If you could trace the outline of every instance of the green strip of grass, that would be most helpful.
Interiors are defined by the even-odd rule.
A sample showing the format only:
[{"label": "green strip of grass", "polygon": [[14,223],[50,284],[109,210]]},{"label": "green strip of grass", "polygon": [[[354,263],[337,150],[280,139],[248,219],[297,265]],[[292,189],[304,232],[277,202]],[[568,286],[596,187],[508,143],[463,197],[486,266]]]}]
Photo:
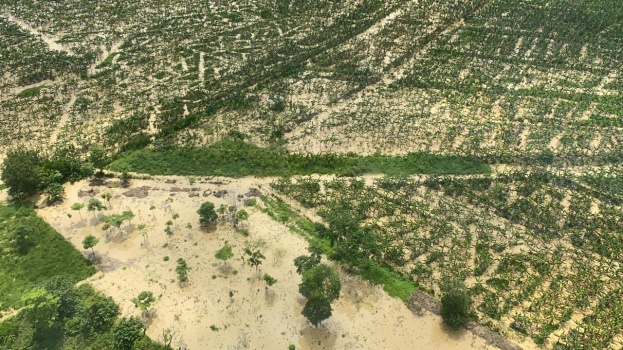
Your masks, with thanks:
[{"label": "green strip of grass", "polygon": [[[329,257],[333,255],[333,249],[327,239],[319,236],[316,224],[312,222],[303,216],[295,212],[284,202],[278,198],[274,199],[266,196],[262,196],[262,201],[266,207],[260,209],[274,219],[288,226],[290,230],[301,235],[311,244],[322,248],[324,253]],[[370,261],[365,261],[354,264],[357,268],[352,270],[360,275],[363,279],[367,280],[376,285],[383,285],[384,290],[391,296],[399,298],[406,302],[417,288],[412,283],[389,269],[378,265]],[[348,264],[352,264],[354,262],[344,261]]]},{"label": "green strip of grass", "polygon": [[403,156],[391,156],[375,155],[367,156],[324,154],[320,155],[303,155],[291,153],[279,148],[263,148],[233,139],[226,139],[209,147],[188,149],[150,150],[145,149],[133,151],[123,154],[109,166],[111,170],[120,171],[126,168],[130,171],[155,175],[227,176],[231,177],[254,176],[284,176],[318,174],[333,174],[349,176],[356,176],[364,174],[385,174],[395,176],[402,176],[416,174],[475,174],[490,173],[490,167],[480,160],[456,156],[445,156],[422,153],[414,153]]},{"label": "green strip of grass", "polygon": [[0,191],[1,191],[7,188],[7,185],[5,184],[0,184]]},{"label": "green strip of grass", "polygon": [[[20,298],[23,293],[39,285],[44,281],[54,276],[64,275],[77,280],[85,279],[95,273],[95,268],[68,242],[57,232],[43,220],[35,215],[35,211],[29,206],[8,205],[0,203],[0,247],[3,251],[0,255],[0,308],[15,308],[20,307]],[[13,235],[14,230],[19,226],[26,227],[29,232],[28,239],[30,243],[28,249],[21,253],[17,251]]]},{"label": "green strip of grass", "polygon": [[360,267],[360,275],[365,279],[377,285],[383,285],[384,290],[391,296],[399,298],[404,301],[409,300],[410,296],[417,289],[414,285],[399,275],[383,267],[377,265],[371,262],[369,262]]},{"label": "green strip of grass", "polygon": [[333,250],[328,239],[320,237],[316,224],[305,217],[293,211],[288,204],[277,198],[273,199],[263,195],[261,198],[265,206],[258,209],[270,216],[274,220],[282,223],[287,226],[290,230],[302,236],[312,245],[321,247],[324,253],[328,256],[332,255]]},{"label": "green strip of grass", "polygon": [[16,97],[22,98],[26,98],[33,97],[39,95],[41,90],[45,87],[43,84],[42,86],[38,86],[30,88],[25,89],[18,93]]}]

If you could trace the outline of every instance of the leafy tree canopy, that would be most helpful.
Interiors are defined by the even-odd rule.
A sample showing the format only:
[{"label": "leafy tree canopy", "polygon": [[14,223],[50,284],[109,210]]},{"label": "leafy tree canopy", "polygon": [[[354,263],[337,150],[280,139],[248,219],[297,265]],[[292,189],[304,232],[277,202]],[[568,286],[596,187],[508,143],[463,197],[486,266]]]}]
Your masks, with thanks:
[{"label": "leafy tree canopy", "polygon": [[31,150],[18,149],[7,152],[7,156],[2,165],[0,179],[7,185],[9,194],[14,197],[21,200],[36,193],[40,184],[40,171],[43,160],[37,151]]},{"label": "leafy tree canopy", "polygon": [[204,202],[200,207],[197,212],[199,214],[200,218],[200,222],[202,226],[203,226],[216,223],[216,222],[218,218],[218,214],[216,213],[214,204],[210,202]]},{"label": "leafy tree canopy", "polygon": [[323,264],[321,264],[311,269],[302,272],[302,282],[299,286],[299,292],[308,299],[320,299],[328,301],[330,303],[338,298],[341,288],[341,283],[338,275],[332,267]]},{"label": "leafy tree canopy", "polygon": [[441,315],[444,322],[446,324],[451,328],[457,330],[466,325],[469,319],[471,300],[469,295],[463,285],[458,283],[453,283],[446,287],[445,286],[441,299]]}]

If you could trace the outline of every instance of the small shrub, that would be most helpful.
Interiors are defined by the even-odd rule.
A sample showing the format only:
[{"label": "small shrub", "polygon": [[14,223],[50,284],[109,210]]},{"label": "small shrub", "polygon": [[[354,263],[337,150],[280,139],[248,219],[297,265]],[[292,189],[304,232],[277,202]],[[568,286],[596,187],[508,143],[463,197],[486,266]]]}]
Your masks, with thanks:
[{"label": "small shrub", "polygon": [[458,330],[466,325],[469,319],[471,299],[464,286],[458,283],[452,283],[442,292],[441,303],[441,315],[444,323],[454,330]]}]

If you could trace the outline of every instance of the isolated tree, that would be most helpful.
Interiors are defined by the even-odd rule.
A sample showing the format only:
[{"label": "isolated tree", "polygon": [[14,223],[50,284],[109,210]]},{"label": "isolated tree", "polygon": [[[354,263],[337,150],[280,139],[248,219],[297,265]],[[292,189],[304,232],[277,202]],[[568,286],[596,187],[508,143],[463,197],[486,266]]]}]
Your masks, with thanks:
[{"label": "isolated tree", "polygon": [[452,282],[443,288],[441,300],[441,312],[442,320],[452,329],[457,330],[465,326],[469,319],[471,300],[469,294],[464,286],[458,282]]},{"label": "isolated tree", "polygon": [[210,202],[203,202],[197,212],[200,217],[200,222],[201,226],[214,225],[218,219],[218,215],[215,210],[214,204]]},{"label": "isolated tree", "polygon": [[232,247],[226,242],[225,242],[224,246],[216,252],[215,257],[220,260],[223,260],[225,265],[227,264],[227,260],[228,260],[233,257]]},{"label": "isolated tree", "polygon": [[126,211],[123,211],[121,215],[124,221],[127,220],[129,225],[131,224],[131,220],[135,217],[135,214],[130,210]]},{"label": "isolated tree", "polygon": [[140,308],[143,317],[147,317],[149,314],[149,310],[152,305],[156,300],[151,291],[141,291],[137,297],[131,300],[136,308]]},{"label": "isolated tree", "polygon": [[308,299],[302,313],[314,326],[318,326],[321,322],[331,316],[331,303],[335,300],[339,298],[341,287],[341,283],[338,275],[333,268],[323,264],[322,264],[307,270],[303,270],[302,275],[302,282],[299,286],[299,292]]},{"label": "isolated tree", "polygon": [[174,233],[171,228],[170,225],[166,225],[165,229],[164,230],[167,241],[168,244],[169,237],[173,235]]},{"label": "isolated tree", "polygon": [[81,215],[81,209],[83,209],[85,205],[84,204],[80,202],[75,202],[71,207],[72,210],[80,212],[79,213],[79,215],[81,219],[82,221],[83,219]]},{"label": "isolated tree", "polygon": [[177,272],[178,279],[180,283],[183,283],[188,281],[188,275],[187,277],[188,272],[190,269],[187,265],[186,261],[184,259],[180,258],[177,261],[176,274]]},{"label": "isolated tree", "polygon": [[314,268],[304,271],[302,275],[302,282],[299,286],[299,292],[308,299],[324,299],[332,302],[338,298],[341,288],[340,280],[338,275],[332,267],[324,264],[320,264]]},{"label": "isolated tree", "polygon": [[84,250],[85,249],[92,249],[92,254],[93,258],[95,256],[93,247],[99,243],[99,239],[98,239],[92,235],[87,235],[82,242]]},{"label": "isolated tree", "polygon": [[93,211],[94,213],[94,218],[95,216],[95,211],[100,211],[107,208],[102,204],[102,202],[95,198],[91,198],[88,203],[87,206],[87,210],[89,211]]},{"label": "isolated tree", "polygon": [[276,283],[277,281],[277,279],[276,279],[271,276],[267,274],[263,274],[263,279],[266,283],[265,291],[267,292],[269,287],[270,287]]},{"label": "isolated tree", "polygon": [[171,344],[173,339],[174,333],[170,328],[164,328],[162,334],[162,342],[165,348],[166,349],[167,349],[171,348]]},{"label": "isolated tree", "polygon": [[99,170],[98,173],[100,175],[103,173],[103,169],[106,165],[108,161],[106,154],[106,152],[103,148],[98,146],[94,146],[91,150],[89,160],[93,165],[95,168]]},{"label": "isolated tree", "polygon": [[253,251],[252,252],[250,248],[245,248],[244,252],[247,256],[248,254],[247,262],[249,265],[256,268],[256,272],[258,271],[259,267],[265,259],[265,257],[260,251],[260,250]]},{"label": "isolated tree", "polygon": [[216,208],[216,211],[219,216],[221,220],[221,221],[225,221],[226,216],[227,212],[227,207],[223,204],[221,204],[217,210]]},{"label": "isolated tree", "polygon": [[153,220],[154,218],[155,220],[155,214],[154,209],[155,211],[156,207],[155,205],[151,205],[149,209],[152,213]]},{"label": "isolated tree", "polygon": [[103,199],[106,200],[107,203],[109,207],[111,207],[110,202],[110,201],[112,198],[112,194],[108,192],[106,192],[101,195],[102,200]]},{"label": "isolated tree", "polygon": [[132,350],[135,342],[143,336],[145,329],[141,320],[136,317],[132,317],[128,318],[123,318],[112,328],[113,342],[116,350]]},{"label": "isolated tree", "polygon": [[5,160],[4,160],[0,169],[1,173],[0,179],[5,183],[8,188],[8,193],[16,199],[21,200],[36,193],[39,187],[40,180],[39,177],[40,169],[43,161],[38,152],[33,150],[17,149],[8,152]]},{"label": "isolated tree", "polygon": [[144,242],[147,243],[148,241],[148,236],[147,225],[143,223],[142,223],[137,226],[137,227],[139,231],[143,237],[144,238]]},{"label": "isolated tree", "polygon": [[234,222],[234,227],[237,227],[237,225],[239,222],[248,220],[249,216],[248,212],[243,209],[244,210],[241,210],[237,211],[236,216],[236,218]]}]

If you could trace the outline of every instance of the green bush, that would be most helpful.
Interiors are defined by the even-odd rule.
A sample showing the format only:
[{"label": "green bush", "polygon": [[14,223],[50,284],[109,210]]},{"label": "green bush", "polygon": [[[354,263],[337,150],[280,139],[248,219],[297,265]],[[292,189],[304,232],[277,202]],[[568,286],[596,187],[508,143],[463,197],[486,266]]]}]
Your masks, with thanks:
[{"label": "green bush", "polygon": [[458,283],[453,283],[442,291],[441,304],[441,315],[444,323],[454,330],[458,330],[466,325],[469,319],[471,300],[470,296],[464,286]]}]

